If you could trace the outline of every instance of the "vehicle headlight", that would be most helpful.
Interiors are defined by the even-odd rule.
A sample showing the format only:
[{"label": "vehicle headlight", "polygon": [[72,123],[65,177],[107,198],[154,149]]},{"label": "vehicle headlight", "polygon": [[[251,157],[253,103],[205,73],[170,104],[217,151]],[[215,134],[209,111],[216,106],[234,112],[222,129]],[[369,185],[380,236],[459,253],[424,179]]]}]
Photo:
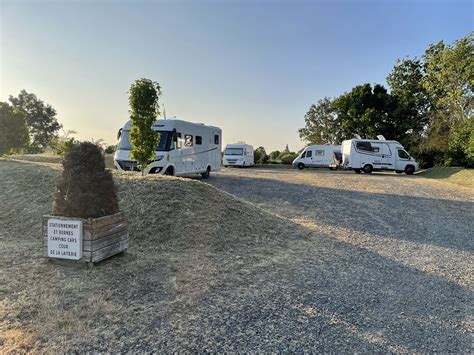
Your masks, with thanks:
[{"label": "vehicle headlight", "polygon": [[160,155],[156,157],[155,161],[159,161],[163,160],[164,156],[162,155]]}]

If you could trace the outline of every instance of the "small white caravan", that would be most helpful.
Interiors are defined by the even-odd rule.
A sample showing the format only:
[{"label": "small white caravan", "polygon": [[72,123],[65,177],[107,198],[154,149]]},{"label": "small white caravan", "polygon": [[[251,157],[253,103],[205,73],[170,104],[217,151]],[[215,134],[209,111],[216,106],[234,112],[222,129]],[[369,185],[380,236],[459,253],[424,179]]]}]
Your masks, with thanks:
[{"label": "small white caravan", "polygon": [[224,151],[223,160],[223,164],[225,167],[232,166],[242,166],[240,167],[249,166],[254,166],[254,151],[253,146],[243,143],[237,143],[235,144],[227,144]]},{"label": "small white caravan", "polygon": [[[220,128],[206,125],[189,122],[177,119],[156,120],[151,128],[160,133],[160,139],[156,149],[156,157],[145,169],[144,173],[154,173],[166,175],[185,176],[201,174],[203,178],[209,177],[211,171],[216,171],[220,170],[222,132]],[[131,128],[131,123],[129,120],[119,131],[118,136],[119,140],[116,152],[114,158],[115,167],[120,170],[128,170],[137,171],[139,170],[135,161],[130,158],[131,145],[129,140],[129,136]]]},{"label": "small white caravan", "polygon": [[341,145],[310,145],[304,149],[301,153],[293,162],[293,166],[301,170],[307,167],[330,167],[333,161],[334,153],[341,151]]},{"label": "small white caravan", "polygon": [[399,142],[395,141],[385,140],[383,136],[379,136],[379,140],[361,139],[353,139],[342,141],[342,167],[346,169],[352,169],[357,173],[363,172],[370,173],[375,170],[393,170],[399,173],[405,172],[408,176],[418,170],[418,163],[410,156]]}]

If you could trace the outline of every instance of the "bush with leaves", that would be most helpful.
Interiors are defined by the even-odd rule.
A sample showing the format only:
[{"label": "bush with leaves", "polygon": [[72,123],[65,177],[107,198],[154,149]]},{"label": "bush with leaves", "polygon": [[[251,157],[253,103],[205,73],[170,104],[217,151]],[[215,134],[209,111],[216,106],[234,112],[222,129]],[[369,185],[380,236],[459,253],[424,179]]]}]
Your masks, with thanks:
[{"label": "bush with leaves", "polygon": [[267,155],[264,147],[261,146],[254,150],[254,160],[256,164],[264,164],[268,162],[269,158],[269,156]]},{"label": "bush with leaves", "polygon": [[106,170],[103,156],[100,147],[90,142],[83,142],[71,148],[65,157],[63,164],[64,169],[57,186],[57,190],[54,197],[53,214],[67,217],[90,218],[96,218],[112,214],[118,212],[118,202],[116,188],[110,171]]},{"label": "bush with leaves", "polygon": [[107,154],[114,154],[117,148],[117,146],[115,145],[109,145],[105,148],[104,153]]},{"label": "bush with leaves", "polygon": [[292,164],[292,163],[295,158],[296,160],[297,154],[293,152],[287,152],[289,153],[284,153],[280,155],[280,159],[282,164]]},{"label": "bush with leaves", "polygon": [[154,122],[160,114],[158,100],[161,93],[161,88],[159,83],[143,78],[135,81],[131,86],[129,93],[130,117],[132,124],[130,135],[131,151],[131,158],[136,160],[138,165],[142,171],[155,157],[155,150],[160,138],[159,133],[153,130],[152,126]]}]

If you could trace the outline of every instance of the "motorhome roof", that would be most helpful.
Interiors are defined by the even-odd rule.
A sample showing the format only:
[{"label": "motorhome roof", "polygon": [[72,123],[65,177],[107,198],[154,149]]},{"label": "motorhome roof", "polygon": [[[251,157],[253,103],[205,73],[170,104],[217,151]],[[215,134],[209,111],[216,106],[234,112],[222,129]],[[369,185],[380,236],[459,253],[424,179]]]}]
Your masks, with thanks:
[{"label": "motorhome roof", "polygon": [[369,142],[374,143],[372,142],[383,143],[392,143],[401,144],[397,141],[393,140],[387,140],[369,139],[363,139],[353,138],[345,141],[354,141],[365,142]]},{"label": "motorhome roof", "polygon": [[[204,123],[196,123],[179,119],[159,119],[161,120],[156,120],[153,124],[154,129],[155,128],[171,128],[177,123],[187,124],[189,125],[190,124],[202,127],[202,126],[219,130],[221,129],[218,127],[202,124]],[[124,130],[130,130],[131,128],[131,120],[127,121],[123,127]]]},{"label": "motorhome roof", "polygon": [[235,143],[231,144],[227,144],[226,147],[231,147],[229,148],[236,147],[240,147],[249,146],[249,144],[243,143]]}]

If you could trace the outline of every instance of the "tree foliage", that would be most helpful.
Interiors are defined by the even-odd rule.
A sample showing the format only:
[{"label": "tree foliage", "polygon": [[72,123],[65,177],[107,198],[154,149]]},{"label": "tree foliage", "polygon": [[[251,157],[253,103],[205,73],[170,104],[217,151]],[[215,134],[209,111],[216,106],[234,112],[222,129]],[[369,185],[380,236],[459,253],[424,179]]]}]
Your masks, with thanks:
[{"label": "tree foliage", "polygon": [[111,172],[105,169],[105,164],[103,155],[100,147],[90,142],[83,142],[72,147],[63,160],[63,172],[57,185],[57,189],[54,198],[53,214],[62,216],[85,218],[95,218],[116,213],[118,210],[118,202],[117,195]]},{"label": "tree foliage", "polygon": [[17,97],[10,96],[9,99],[13,107],[20,111],[25,115],[26,123],[29,132],[30,142],[27,150],[31,153],[36,153],[43,152],[47,147],[52,139],[57,133],[62,126],[57,120],[56,115],[56,110],[48,104],[37,98],[35,94],[29,93],[24,90],[22,90]]},{"label": "tree foliage", "polygon": [[413,58],[406,58],[397,61],[387,78],[390,92],[381,85],[362,84],[336,98],[325,98],[311,106],[305,117],[305,127],[299,130],[300,138],[312,144],[322,144],[338,143],[357,134],[364,138],[374,138],[380,134],[389,139],[398,140],[420,160],[423,165],[428,166],[435,164],[462,165],[472,165],[469,155],[470,139],[474,117],[474,37],[472,33],[450,45],[439,42],[428,47],[421,59]]},{"label": "tree foliage", "polygon": [[264,147],[261,146],[254,150],[254,160],[256,164],[263,164],[268,162],[269,158],[269,156],[267,155]]},{"label": "tree foliage", "polygon": [[340,132],[338,128],[338,123],[336,114],[333,108],[333,104],[334,100],[326,97],[318,101],[318,103],[311,105],[308,111],[305,115],[305,127],[300,129],[299,132],[300,138],[310,144],[334,144],[340,140]]},{"label": "tree foliage", "polygon": [[152,126],[154,122],[159,115],[159,105],[158,100],[161,93],[161,86],[156,82],[144,78],[136,80],[131,86],[129,93],[130,117],[132,124],[130,135],[130,142],[132,147],[131,154],[131,158],[136,160],[139,167],[143,170],[155,157],[155,150],[160,138],[157,132],[153,130]]},{"label": "tree foliage", "polygon": [[20,150],[23,148],[27,147],[29,141],[28,130],[26,124],[25,117],[22,112],[5,102],[0,102],[0,155],[10,154]]}]

